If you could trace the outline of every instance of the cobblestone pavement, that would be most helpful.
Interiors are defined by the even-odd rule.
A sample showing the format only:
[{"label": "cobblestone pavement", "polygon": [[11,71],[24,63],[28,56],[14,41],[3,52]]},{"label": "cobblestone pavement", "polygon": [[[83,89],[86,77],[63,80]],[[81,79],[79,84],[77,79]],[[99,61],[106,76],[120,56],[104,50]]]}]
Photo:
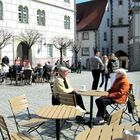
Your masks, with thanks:
[{"label": "cobblestone pavement", "polygon": [[[0,85],[0,114],[3,114],[5,118],[7,123],[10,130],[10,132],[15,131],[16,131],[16,129],[15,125],[9,105],[8,99],[14,96],[24,94],[26,95],[28,100],[30,104],[30,107],[32,114],[38,107],[43,106],[50,105],[51,103],[51,94],[50,85],[47,83],[40,83],[34,84],[34,82],[31,86],[29,85],[23,86],[19,86],[11,85],[6,83],[2,83],[4,84]],[[86,85],[87,89],[91,89],[92,81],[92,77],[91,72],[85,71],[81,73],[83,74],[71,73],[70,72],[69,77],[73,87],[77,89],[79,89],[81,85]],[[51,140],[55,139],[55,122],[51,120],[48,120],[48,121],[45,125],[40,128],[39,129],[44,139],[45,140]],[[129,72],[127,73],[129,81],[129,82],[134,84],[134,93],[140,100],[140,72]],[[62,130],[62,131],[64,134],[72,139],[74,139],[73,136],[74,131],[73,133],[71,130],[67,129],[68,125],[67,123]],[[83,97],[84,102],[87,109],[88,111],[89,109],[89,101],[90,103],[89,97]],[[97,109],[95,104],[93,104],[93,116],[95,116]],[[38,137],[38,139],[42,139],[35,133],[32,133]],[[75,129],[76,126],[75,125],[70,129]],[[63,134],[62,136],[61,134],[61,139],[63,140],[64,138]],[[110,82],[109,80],[108,87],[110,87]],[[82,129],[83,128],[78,129],[81,131]],[[68,124],[70,125],[72,124],[70,123]],[[129,123],[129,121],[126,122]]]}]

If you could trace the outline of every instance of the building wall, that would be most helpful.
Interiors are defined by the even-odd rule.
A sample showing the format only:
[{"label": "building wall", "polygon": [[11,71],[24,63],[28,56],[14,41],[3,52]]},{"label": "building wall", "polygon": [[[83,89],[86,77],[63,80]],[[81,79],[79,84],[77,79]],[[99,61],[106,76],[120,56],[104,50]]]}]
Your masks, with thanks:
[{"label": "building wall", "polygon": [[[78,57],[81,58],[81,62],[82,66],[84,66],[86,68],[90,67],[88,65],[88,59],[92,57],[93,55],[94,57],[94,50],[96,45],[95,42],[95,32],[93,31],[82,31],[77,33],[78,34],[77,36],[79,43],[80,41],[81,47],[81,48],[78,54]],[[87,32],[89,35],[89,39],[85,40],[83,38],[83,33],[84,33]],[[87,50],[89,51],[86,51]]]},{"label": "building wall", "polygon": [[[38,32],[42,34],[42,41],[41,48],[40,52],[38,52],[38,48],[40,44],[38,43],[32,47],[32,55],[33,65],[35,65],[39,62],[43,63],[48,60],[50,60],[53,64],[59,57],[59,52],[54,46],[53,49],[53,57],[51,57],[47,56],[47,47],[43,46],[44,43],[49,44],[53,43],[52,42],[51,40],[56,36],[68,37],[69,38],[74,40],[75,36],[75,23],[74,19],[75,14],[74,7],[74,2],[75,1],[71,0],[69,4],[61,0],[47,0],[49,1],[43,0],[10,0],[12,1],[7,0],[3,0],[3,11],[4,15],[3,20],[0,20],[0,29],[4,29],[12,33],[14,35],[12,36],[19,36],[22,31],[30,29],[40,31]],[[5,47],[2,51],[2,56],[3,56],[7,55],[10,59],[12,63],[13,59],[17,56],[17,48],[19,41],[14,37],[14,38],[9,45]],[[27,6],[29,10],[29,24],[19,23],[18,18],[18,6],[20,5]],[[37,9],[45,10],[46,25],[45,26],[41,26],[37,25]],[[70,16],[71,25],[70,29],[64,29],[64,17],[65,15]],[[67,57],[63,59],[71,59],[72,55],[72,53],[71,49],[67,49]]]},{"label": "building wall", "polygon": [[140,2],[132,2],[131,5],[132,3],[131,11],[132,9],[131,20],[131,32],[132,30],[131,37],[129,43],[130,44],[129,51],[129,59],[130,57],[129,66],[129,70],[131,71],[140,70]]},{"label": "building wall", "polygon": [[[122,0],[122,3],[124,4],[120,5],[118,4],[118,0],[113,0],[112,5],[112,37],[113,41],[112,42],[113,52],[115,52],[119,50],[121,50],[125,52],[127,55],[128,53],[128,35],[129,23],[128,19],[129,19],[128,13],[129,9],[129,0],[125,1],[127,0]],[[124,38],[124,42],[122,43],[118,43],[118,38],[119,36],[123,36]],[[123,23],[121,24],[119,24],[119,18],[122,18],[123,19]]]},{"label": "building wall", "polygon": [[[110,21],[111,23],[110,16],[109,2],[106,7],[106,9],[100,25],[98,32],[98,43],[97,47],[98,47],[101,53],[101,55],[109,55],[110,49],[110,44],[111,46],[110,40],[111,42],[110,35]],[[106,39],[105,41],[104,34],[105,32],[107,36],[106,35]]]}]

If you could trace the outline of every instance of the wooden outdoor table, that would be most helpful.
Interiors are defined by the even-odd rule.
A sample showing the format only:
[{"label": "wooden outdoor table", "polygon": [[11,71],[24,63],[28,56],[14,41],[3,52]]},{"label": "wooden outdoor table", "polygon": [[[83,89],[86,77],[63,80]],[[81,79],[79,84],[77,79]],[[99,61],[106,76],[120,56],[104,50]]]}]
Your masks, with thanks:
[{"label": "wooden outdoor table", "polygon": [[124,129],[129,130],[133,130],[140,131],[140,127],[138,126],[122,125],[113,125],[115,126],[110,125],[108,126],[98,126],[91,129],[89,128],[85,130],[82,132],[81,132],[77,135],[75,140],[94,140],[92,139],[97,140],[123,140],[123,136],[122,133]]},{"label": "wooden outdoor table", "polygon": [[77,116],[79,116],[81,114],[79,110],[78,109],[77,110],[75,106],[59,105],[54,105],[56,106],[50,105],[52,106],[47,106],[39,108],[36,113],[37,113],[38,116],[49,119],[55,119],[56,121],[56,139],[59,140],[60,140],[60,120],[74,118]]},{"label": "wooden outdoor table", "polygon": [[108,92],[106,91],[101,91],[93,90],[90,90],[86,91],[77,91],[77,93],[83,96],[90,96],[90,118],[88,124],[91,129],[92,127],[92,119],[93,115],[92,117],[93,113],[93,97],[107,96],[108,94]]}]

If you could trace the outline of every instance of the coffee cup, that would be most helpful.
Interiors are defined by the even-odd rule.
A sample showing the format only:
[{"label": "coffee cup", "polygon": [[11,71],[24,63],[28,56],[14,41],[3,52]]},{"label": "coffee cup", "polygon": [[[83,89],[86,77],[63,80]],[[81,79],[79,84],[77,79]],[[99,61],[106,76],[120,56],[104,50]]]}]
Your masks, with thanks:
[{"label": "coffee cup", "polygon": [[81,91],[85,91],[86,89],[86,85],[82,85],[80,89]]}]

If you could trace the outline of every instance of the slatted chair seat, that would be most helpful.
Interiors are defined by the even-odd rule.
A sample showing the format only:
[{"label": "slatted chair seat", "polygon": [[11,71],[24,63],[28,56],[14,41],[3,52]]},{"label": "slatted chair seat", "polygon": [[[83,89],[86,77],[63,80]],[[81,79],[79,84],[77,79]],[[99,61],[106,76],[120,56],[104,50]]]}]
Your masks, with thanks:
[{"label": "slatted chair seat", "polygon": [[28,133],[29,132],[24,131],[16,133],[9,133],[9,131],[4,118],[1,114],[0,117],[0,130],[2,138],[4,140],[8,139],[9,140],[37,140],[37,138],[36,138]]},{"label": "slatted chair seat", "polygon": [[[33,131],[35,131],[39,134],[40,134],[37,129],[47,121],[46,119],[41,118],[34,114],[33,114],[34,116],[32,117],[29,110],[29,105],[26,97],[23,93],[23,95],[13,97],[10,99],[9,100],[10,105],[12,113],[13,113],[14,120],[16,125],[17,130],[19,133],[19,127],[25,127],[29,129],[27,130],[29,133]],[[19,119],[18,118],[19,113],[21,116],[24,112],[24,116],[27,116],[23,118],[22,116],[21,120]],[[42,137],[41,134],[40,136]]]}]

